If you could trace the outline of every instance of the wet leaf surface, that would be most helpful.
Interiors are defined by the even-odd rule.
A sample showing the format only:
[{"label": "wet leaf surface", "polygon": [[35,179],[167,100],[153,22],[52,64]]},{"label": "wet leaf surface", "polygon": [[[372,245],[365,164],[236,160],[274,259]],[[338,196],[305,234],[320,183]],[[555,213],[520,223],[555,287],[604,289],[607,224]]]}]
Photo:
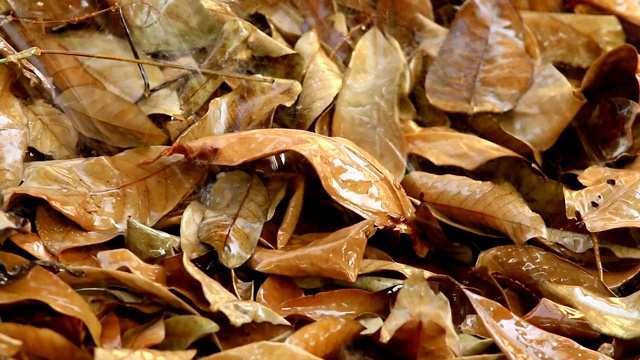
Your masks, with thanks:
[{"label": "wet leaf surface", "polygon": [[0,357],[23,359],[61,357],[72,359],[441,359],[636,359],[640,350],[638,315],[640,256],[638,182],[640,132],[638,123],[640,18],[634,1],[488,0],[302,0],[184,1],[10,0],[0,3],[0,275]]}]

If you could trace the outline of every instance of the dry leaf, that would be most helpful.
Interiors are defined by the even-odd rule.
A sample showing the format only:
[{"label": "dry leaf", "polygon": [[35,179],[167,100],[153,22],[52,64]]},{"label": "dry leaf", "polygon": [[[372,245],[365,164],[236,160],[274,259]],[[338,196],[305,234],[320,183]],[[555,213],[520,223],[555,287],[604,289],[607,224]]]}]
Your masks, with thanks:
[{"label": "dry leaf", "polygon": [[165,337],[165,325],[163,319],[160,318],[129,329],[122,334],[123,347],[133,349],[143,349],[155,346],[161,343]]},{"label": "dry leaf", "polygon": [[589,4],[608,11],[622,19],[637,25],[640,25],[640,4],[633,0],[618,0],[614,1],[602,0],[580,0],[579,3],[584,3]]},{"label": "dry leaf", "polygon": [[86,230],[119,233],[125,232],[127,219],[132,218],[146,225],[152,225],[167,213],[203,179],[205,173],[175,157],[167,157],[150,164],[141,165],[142,161],[152,158],[165,148],[159,147],[132,149],[113,156],[88,159],[81,162],[74,160],[49,164],[45,162],[29,173],[20,187],[9,189],[6,193],[6,205],[10,206],[21,195],[27,195],[44,199],[52,206]]},{"label": "dry leaf", "polygon": [[317,321],[327,318],[339,317],[346,319],[353,319],[365,313],[374,313],[384,318],[388,312],[389,295],[383,292],[376,293],[355,289],[341,289],[337,290],[321,292],[316,295],[306,296],[296,298],[285,301],[281,305],[280,313],[285,316],[294,314],[299,315],[303,315]]},{"label": "dry leaf", "polygon": [[325,189],[338,203],[366,218],[374,218],[377,225],[382,227],[394,225],[402,229],[401,223],[412,216],[412,206],[404,193],[386,170],[372,157],[347,140],[330,138],[303,131],[284,129],[263,129],[203,138],[186,144],[177,144],[161,155],[184,154],[189,161],[204,160],[213,164],[231,166],[281,153],[290,150],[298,152],[308,159],[316,170]]},{"label": "dry leaf", "polygon": [[400,181],[404,175],[406,158],[404,142],[399,125],[398,102],[400,97],[406,95],[407,89],[402,88],[403,77],[406,76],[407,64],[401,50],[392,38],[388,39],[374,26],[359,40],[353,52],[348,71],[336,102],[331,134],[349,139],[376,158],[389,170],[396,180]]},{"label": "dry leaf", "polygon": [[394,305],[380,332],[380,341],[384,343],[392,341],[394,337],[407,347],[406,353],[418,358],[448,358],[460,355],[460,346],[458,336],[452,322],[451,311],[448,299],[441,293],[436,294],[421,274],[415,272],[405,280],[403,288],[399,292]]},{"label": "dry leaf", "polygon": [[194,358],[198,350],[172,351],[165,351],[150,349],[112,349],[96,348],[94,351],[94,360],[190,360]]},{"label": "dry leaf", "polygon": [[[8,322],[3,321],[0,325],[0,333],[5,335],[22,343],[19,352],[23,358],[50,358],[53,353],[57,357],[71,359],[88,360],[92,358],[88,351],[82,349],[74,344],[66,338],[58,333],[50,329]],[[5,355],[5,351],[0,351]]]},{"label": "dry leaf", "polygon": [[513,360],[520,359],[555,359],[559,357],[566,358],[597,359],[605,360],[611,358],[592,350],[588,349],[569,339],[539,329],[523,320],[496,302],[475,294],[465,289],[464,292],[477,312],[486,328],[491,334],[494,340],[508,358]]},{"label": "dry leaf", "polygon": [[521,244],[534,237],[547,239],[547,229],[542,218],[537,214],[531,211],[525,202],[508,190],[490,182],[482,182],[455,175],[435,175],[423,172],[413,172],[405,177],[403,185],[408,195],[424,201],[433,206],[444,214],[458,221],[477,227],[488,227],[499,231],[510,237],[514,242]]},{"label": "dry leaf", "polygon": [[127,223],[127,229],[125,235],[125,247],[141,259],[145,261],[158,260],[173,255],[173,248],[178,248],[180,241],[179,237],[151,228],[142,224],[135,220],[129,219]]},{"label": "dry leaf", "polygon": [[520,98],[529,87],[533,72],[533,62],[529,52],[524,26],[517,12],[509,0],[486,1],[472,0],[464,3],[458,11],[447,36],[434,62],[429,68],[426,79],[425,87],[428,99],[433,105],[446,111],[467,113],[488,112],[503,112],[514,108]]},{"label": "dry leaf", "polygon": [[264,341],[259,341],[215,354],[200,359],[203,360],[235,360],[252,359],[275,360],[288,359],[311,360],[317,360],[322,359],[294,345],[283,343]]},{"label": "dry leaf", "polygon": [[76,145],[78,141],[78,133],[73,126],[69,118],[62,112],[43,100],[39,99],[27,106],[27,116],[29,120],[29,132],[34,135],[29,137],[29,146],[34,148],[44,154],[50,156],[56,160],[73,158],[77,157],[76,150]]},{"label": "dry leaf", "polygon": [[113,249],[99,252],[96,257],[99,262],[101,267],[105,269],[110,269],[117,270],[124,267],[134,274],[147,278],[162,285],[167,285],[167,275],[164,269],[158,265],[151,265],[144,262],[127,249]]},{"label": "dry leaf", "polygon": [[281,308],[281,304],[288,300],[295,298],[304,296],[304,292],[289,278],[284,276],[270,275],[263,283],[258,290],[256,297],[256,301],[267,306],[278,313]]},{"label": "dry leaf", "polygon": [[157,347],[162,350],[185,350],[195,341],[216,332],[221,328],[215,322],[202,316],[190,315],[182,315],[180,316],[174,316],[164,320],[165,330],[164,340]]},{"label": "dry leaf", "polygon": [[254,252],[264,223],[267,218],[267,213],[269,206],[269,199],[267,191],[261,180],[255,175],[250,175],[241,171],[232,172],[219,174],[212,188],[206,205],[207,209],[204,214],[198,230],[198,237],[201,241],[214,247],[222,264],[231,269],[238,267],[247,261]]}]

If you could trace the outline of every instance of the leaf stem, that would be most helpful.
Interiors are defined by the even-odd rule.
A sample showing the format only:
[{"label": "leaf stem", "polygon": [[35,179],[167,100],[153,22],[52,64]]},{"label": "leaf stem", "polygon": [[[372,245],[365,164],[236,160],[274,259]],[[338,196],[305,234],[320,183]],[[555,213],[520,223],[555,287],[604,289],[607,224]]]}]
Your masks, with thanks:
[{"label": "leaf stem", "polygon": [[172,68],[199,73],[243,80],[271,83],[275,82],[275,78],[259,75],[247,75],[207,69],[202,69],[195,67],[150,60],[126,58],[98,54],[73,51],[59,50],[49,50],[33,47],[8,56],[0,59],[0,64],[12,63],[29,58],[33,56],[48,55],[60,55],[84,57],[109,60],[126,62],[144,65],[155,66],[163,68]]}]

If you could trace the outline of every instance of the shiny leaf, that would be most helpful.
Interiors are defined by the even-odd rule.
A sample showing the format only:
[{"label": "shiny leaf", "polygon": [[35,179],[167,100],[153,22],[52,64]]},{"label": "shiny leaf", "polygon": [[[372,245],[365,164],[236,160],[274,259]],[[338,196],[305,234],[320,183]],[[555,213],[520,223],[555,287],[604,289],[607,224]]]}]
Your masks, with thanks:
[{"label": "shiny leaf", "polygon": [[476,181],[465,177],[452,175],[435,175],[423,172],[414,172],[404,177],[403,186],[410,196],[427,202],[446,215],[461,222],[480,227],[488,227],[500,231],[511,238],[515,242],[521,244],[534,237],[547,238],[547,231],[543,219],[537,214],[532,212],[525,202],[506,189],[493,183]]},{"label": "shiny leaf", "polygon": [[163,341],[159,344],[158,348],[164,350],[185,350],[195,341],[209,334],[215,333],[220,329],[218,325],[211,320],[201,316],[189,315],[175,316],[164,320],[165,328],[165,336]]},{"label": "shiny leaf", "polygon": [[290,344],[264,341],[260,341],[239,347],[201,358],[201,360],[228,360],[251,359],[277,360],[286,359],[313,360],[317,360],[321,359],[298,347]]},{"label": "shiny leaf", "polygon": [[29,137],[29,145],[44,154],[52,156],[55,160],[72,158],[76,157],[76,145],[78,141],[78,133],[66,115],[45,101],[38,99],[34,103],[27,106],[27,116],[29,120],[29,132],[38,135]]},{"label": "shiny leaf", "polygon": [[12,74],[7,66],[0,68],[0,185],[0,190],[4,190],[19,185],[23,175],[24,163],[24,156],[29,144],[29,136],[28,119],[24,107],[18,98],[15,97],[10,90]]},{"label": "shiny leaf", "polygon": [[297,346],[318,357],[325,358],[335,355],[342,347],[351,343],[359,334],[364,328],[358,321],[339,318],[326,318],[303,327],[287,338],[285,343]]},{"label": "shiny leaf", "polygon": [[446,111],[467,113],[488,112],[501,112],[513,109],[519,99],[529,87],[533,71],[533,62],[530,56],[524,27],[517,12],[509,0],[501,0],[489,2],[474,0],[465,2],[456,15],[449,32],[434,62],[428,70],[425,87],[429,101],[434,105]]},{"label": "shiny leaf", "polygon": [[280,313],[284,315],[296,314],[306,316],[317,321],[327,318],[338,317],[346,319],[353,319],[364,313],[373,313],[382,316],[387,315],[389,296],[383,292],[379,293],[372,293],[367,291],[355,289],[341,289],[330,291],[322,292],[312,296],[306,296],[288,300],[281,304],[281,308]]}]

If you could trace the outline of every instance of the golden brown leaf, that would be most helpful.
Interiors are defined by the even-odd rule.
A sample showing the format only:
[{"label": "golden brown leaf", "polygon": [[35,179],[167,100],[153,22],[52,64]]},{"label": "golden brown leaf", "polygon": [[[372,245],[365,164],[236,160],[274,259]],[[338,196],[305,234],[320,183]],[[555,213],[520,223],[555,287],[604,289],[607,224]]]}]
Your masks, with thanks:
[{"label": "golden brown leaf", "polygon": [[275,324],[290,325],[287,321],[272,310],[262,304],[252,301],[240,300],[227,290],[219,283],[210,277],[194,265],[191,260],[207,251],[202,251],[201,244],[198,238],[198,227],[202,220],[207,207],[197,202],[192,202],[185,211],[182,218],[181,227],[181,245],[183,252],[183,264],[187,272],[201,284],[203,293],[210,305],[211,311],[220,311],[225,314],[233,325],[238,326],[254,321],[261,322],[265,321]]},{"label": "golden brown leaf", "polygon": [[54,255],[49,252],[46,248],[43,242],[40,237],[37,233],[28,233],[24,234],[18,233],[9,237],[9,241],[10,240],[19,247],[36,258],[40,260],[55,261]]},{"label": "golden brown leaf", "polygon": [[491,160],[503,157],[511,157],[522,158],[520,155],[508,149],[474,135],[462,133],[446,127],[430,127],[428,128],[420,128],[418,131],[405,134],[408,152],[414,154],[421,156],[438,166],[456,166],[469,170],[473,170],[483,164]]},{"label": "golden brown leaf", "polygon": [[610,358],[595,351],[583,347],[577,343],[567,338],[553,334],[537,328],[515,315],[498,303],[473,293],[468,290],[464,290],[465,293],[487,329],[491,334],[495,342],[509,359],[542,359],[573,358],[605,360]]},{"label": "golden brown leaf", "polygon": [[441,293],[436,294],[421,274],[415,272],[405,280],[403,288],[399,291],[394,305],[380,332],[380,342],[387,343],[395,337],[398,345],[405,344],[406,352],[418,358],[449,358],[460,354],[460,347],[459,340],[452,321],[451,309],[448,299]]},{"label": "golden brown leaf", "polygon": [[275,275],[269,275],[258,290],[256,297],[256,301],[267,306],[278,313],[281,308],[281,304],[288,300],[295,298],[304,296],[304,292],[288,277]]},{"label": "golden brown leaf", "polygon": [[321,359],[294,345],[283,343],[264,341],[260,341],[246,345],[201,358],[201,360],[237,360],[252,359],[275,360],[289,359],[310,360],[319,360]]},{"label": "golden brown leaf", "polygon": [[9,189],[6,193],[7,206],[22,194],[45,199],[56,209],[86,230],[119,233],[125,232],[127,219],[132,218],[146,225],[152,225],[167,213],[203,179],[205,173],[175,157],[162,159],[151,164],[139,164],[144,160],[152,158],[165,148],[159,147],[130,149],[111,157],[102,157],[87,159],[83,161],[71,160],[67,162],[43,163],[28,174],[20,187]]},{"label": "golden brown leaf", "polygon": [[306,316],[317,321],[327,318],[339,317],[346,319],[353,319],[365,313],[374,313],[384,318],[388,312],[389,295],[383,292],[375,293],[357,289],[341,289],[339,290],[328,291],[317,293],[319,294],[290,299],[281,304],[281,309],[280,313],[285,316],[294,314]]},{"label": "golden brown leaf", "polygon": [[255,175],[251,175],[241,171],[235,171],[219,174],[216,181],[212,187],[206,203],[207,208],[198,229],[198,238],[204,243],[211,245],[217,252],[221,263],[231,269],[238,267],[247,261],[254,252],[269,209],[269,199],[267,191],[261,180]]},{"label": "golden brown leaf", "polygon": [[4,66],[0,68],[0,191],[19,185],[23,176],[24,162],[24,156],[29,144],[29,137],[28,120],[25,109],[19,99],[14,96],[10,90],[12,79],[12,74],[8,67]]},{"label": "golden brown leaf", "polygon": [[536,307],[524,316],[522,319],[541,329],[563,336],[573,338],[597,338],[601,335],[588,324],[583,313],[573,308],[556,303],[546,298],[542,298]]},{"label": "golden brown leaf", "polygon": [[94,360],[190,360],[194,358],[198,350],[172,351],[165,351],[150,349],[112,349],[96,348],[94,351]]},{"label": "golden brown leaf", "polygon": [[291,245],[280,250],[272,250],[264,248],[257,248],[247,265],[257,271],[273,274],[296,277],[311,276],[319,276],[352,282],[356,280],[364,251],[368,238],[375,232],[373,220],[365,220],[359,223],[343,229],[321,238],[310,242],[301,246]]},{"label": "golden brown leaf", "polygon": [[105,269],[110,269],[117,270],[122,268],[126,268],[133,273],[147,278],[162,285],[167,285],[167,275],[165,271],[161,266],[148,264],[143,261],[127,249],[115,249],[113,250],[107,250],[97,253],[96,257],[99,262],[101,267]]},{"label": "golden brown leaf", "polygon": [[176,144],[161,155],[184,154],[191,162],[200,159],[214,164],[232,166],[291,150],[298,152],[307,158],[315,168],[326,191],[340,204],[366,218],[374,218],[377,226],[394,226],[404,229],[403,221],[412,217],[413,208],[406,195],[388,172],[372,157],[347,140],[338,138],[330,138],[303,131],[286,129],[263,129],[203,138],[186,144]]},{"label": "golden brown leaf", "polygon": [[293,187],[293,194],[290,199],[282,221],[277,233],[277,241],[276,248],[281,249],[286,245],[293,234],[301,214],[304,199],[305,189],[305,184],[303,178],[299,177],[295,177],[290,180],[290,186]]},{"label": "golden brown leaf", "polygon": [[27,116],[29,120],[29,133],[37,135],[29,137],[29,146],[34,148],[44,154],[48,155],[57,160],[77,157],[76,150],[76,145],[78,141],[78,133],[73,126],[69,118],[63,113],[48,103],[41,99],[37,99],[35,102],[27,106]]},{"label": "golden brown leaf", "polygon": [[24,358],[50,358],[54,353],[56,357],[70,359],[88,360],[92,358],[88,351],[83,350],[61,335],[52,330],[45,328],[8,322],[2,322],[0,325],[0,333],[12,338],[18,341],[22,342],[19,352]]},{"label": "golden brown leaf", "polygon": [[297,346],[314,355],[323,358],[331,357],[337,353],[341,348],[351,343],[364,328],[360,323],[354,320],[338,318],[326,318],[303,327],[286,339],[285,343]]},{"label": "golden brown leaf", "polygon": [[165,330],[164,340],[157,347],[162,350],[186,350],[193,342],[210,334],[217,332],[220,328],[215,322],[205,317],[193,315],[182,315],[180,316],[174,316],[164,320]]},{"label": "golden brown leaf", "polygon": [[461,112],[470,114],[480,112],[502,112],[512,109],[523,94],[528,89],[533,72],[533,62],[530,56],[524,28],[521,19],[509,0],[487,1],[473,0],[464,3],[458,11],[439,53],[427,74],[425,87],[429,101],[437,107],[449,112]]},{"label": "golden brown leaf", "polygon": [[[47,304],[56,311],[61,313],[81,320],[87,327],[94,341],[99,345],[101,330],[101,324],[94,314],[88,303],[68,285],[57,276],[48,271],[36,266],[29,271],[28,274],[0,287],[0,303],[5,304],[11,304],[28,300],[36,300]],[[0,259],[5,266],[9,269],[15,266],[25,263],[25,259],[13,254],[5,252],[0,252]]]},{"label": "golden brown leaf", "polygon": [[161,343],[165,337],[165,325],[163,319],[159,318],[138,326],[129,329],[122,334],[123,347],[133,349],[143,349],[155,346]]},{"label": "golden brown leaf", "polygon": [[180,241],[179,237],[151,228],[142,224],[135,220],[129,219],[127,223],[127,229],[125,235],[125,247],[141,259],[145,261],[162,259],[167,256],[173,256],[174,252],[173,248],[178,248]]},{"label": "golden brown leaf", "polygon": [[337,97],[332,127],[332,135],[347,138],[375,157],[389,170],[396,180],[400,181],[405,172],[406,155],[404,141],[399,125],[398,102],[400,97],[406,95],[408,90],[402,88],[403,77],[407,76],[407,64],[401,49],[393,38],[388,38],[374,26],[358,41],[352,55],[344,84]]},{"label": "golden brown leaf", "polygon": [[435,175],[423,172],[413,172],[405,177],[403,185],[408,195],[426,202],[430,204],[447,216],[463,223],[478,227],[488,227],[499,231],[510,237],[514,242],[521,244],[532,238],[547,238],[547,229],[543,220],[539,215],[531,211],[525,202],[508,190],[494,183],[477,181],[465,177],[453,175]]},{"label": "golden brown leaf", "polygon": [[637,25],[640,25],[640,4],[633,0],[618,0],[614,1],[604,0],[581,0],[578,2],[588,4],[604,9],[613,14],[616,15],[622,19],[630,22]]}]

